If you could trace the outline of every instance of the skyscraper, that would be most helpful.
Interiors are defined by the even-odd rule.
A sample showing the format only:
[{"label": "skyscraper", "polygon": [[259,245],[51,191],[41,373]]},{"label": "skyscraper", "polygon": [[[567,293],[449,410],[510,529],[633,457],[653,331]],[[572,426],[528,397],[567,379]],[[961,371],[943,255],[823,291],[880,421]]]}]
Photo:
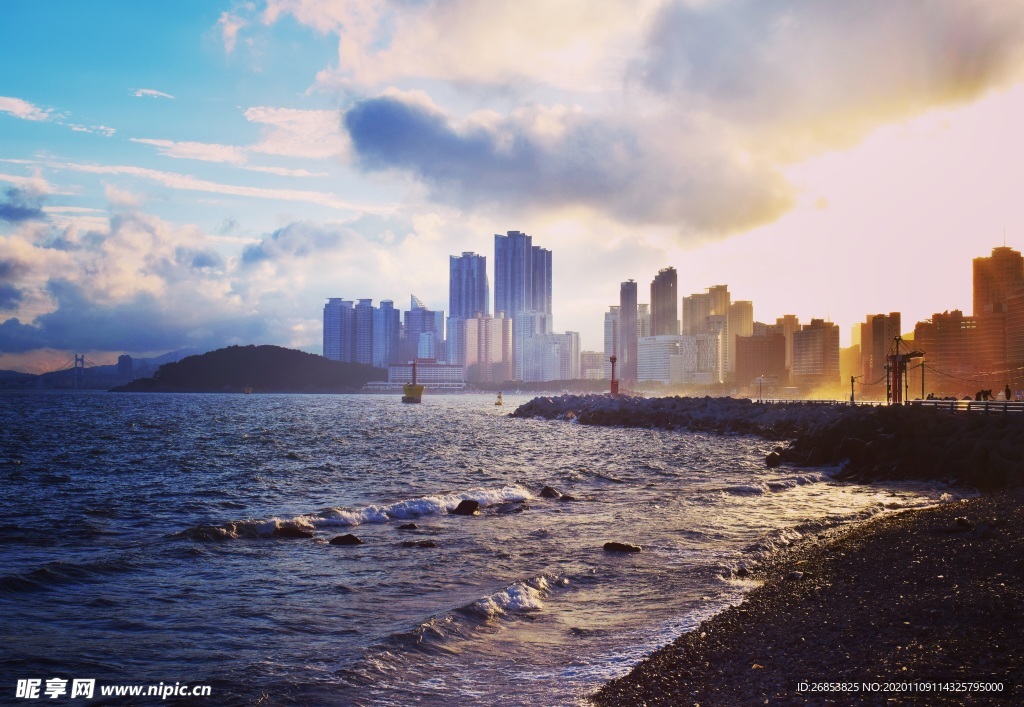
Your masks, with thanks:
[{"label": "skyscraper", "polygon": [[[605,379],[611,379],[611,368],[610,357],[614,355],[617,359],[620,354],[620,341],[619,322],[620,324],[619,306],[610,306],[609,311],[604,314],[604,359],[603,366]],[[616,369],[616,377],[619,376],[618,369]]]},{"label": "skyscraper", "polygon": [[466,320],[473,318],[478,314],[489,315],[489,305],[490,291],[486,265],[486,257],[470,252],[464,252],[459,256],[450,256],[449,311],[449,317],[456,317]]},{"label": "skyscraper", "polygon": [[345,362],[353,362],[355,358],[354,319],[353,302],[339,298],[329,298],[323,312],[323,356],[331,360]]},{"label": "skyscraper", "polygon": [[393,300],[382,300],[379,307],[373,309],[373,348],[372,359],[374,367],[385,368],[399,361],[400,323],[400,311],[394,308]]},{"label": "skyscraper", "polygon": [[651,335],[654,336],[679,334],[679,325],[677,295],[677,271],[672,267],[661,269],[651,284]]},{"label": "skyscraper", "polygon": [[405,315],[404,338],[400,347],[401,351],[400,362],[406,362],[418,357],[440,358],[444,357],[444,313],[427,309],[421,300],[412,294],[411,299],[411,308]]},{"label": "skyscraper", "polygon": [[[520,338],[553,332],[552,307],[552,255],[549,250],[533,245],[531,236],[518,231],[510,231],[504,236],[495,233],[495,286],[494,313],[502,312],[513,321],[513,351],[517,361],[515,371],[517,378],[523,370],[520,353],[525,351]],[[524,314],[537,315],[523,319]],[[537,330],[538,324],[544,328]]]},{"label": "skyscraper", "polygon": [[552,282],[552,256],[550,251],[532,244],[532,236],[516,231],[508,231],[506,237],[495,233],[495,281],[494,312],[504,311],[507,317],[514,319],[516,314],[529,311],[538,312],[547,316],[550,326]]},{"label": "skyscraper", "polygon": [[1004,246],[994,248],[990,257],[978,257],[973,260],[973,314],[977,324],[977,362],[982,372],[1004,367],[1007,362],[1007,338],[1016,339],[1017,332],[1007,332],[1007,303],[1010,298],[1024,291],[1024,260],[1020,252]]},{"label": "skyscraper", "polygon": [[637,283],[631,279],[620,284],[619,330],[620,352],[620,379],[629,382],[637,381],[637,360],[638,328]]}]

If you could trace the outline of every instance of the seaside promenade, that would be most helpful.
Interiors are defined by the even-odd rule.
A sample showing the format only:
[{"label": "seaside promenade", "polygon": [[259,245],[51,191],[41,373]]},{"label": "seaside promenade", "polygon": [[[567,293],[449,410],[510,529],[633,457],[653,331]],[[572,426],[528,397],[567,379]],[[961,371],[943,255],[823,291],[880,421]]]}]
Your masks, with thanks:
[{"label": "seaside promenade", "polygon": [[801,402],[762,403],[724,398],[611,398],[607,396],[563,396],[535,399],[512,414],[571,422],[756,435],[780,442],[765,463],[838,468],[833,478],[862,484],[886,479],[932,481],[981,489],[979,496],[926,509],[897,512],[811,537],[763,562],[750,573],[761,582],[739,605],[722,612],[648,657],[627,675],[604,686],[591,699],[596,705],[1024,704],[1024,621],[1018,609],[1024,602],[1024,417],[1013,403],[936,404],[891,406],[805,404]]}]

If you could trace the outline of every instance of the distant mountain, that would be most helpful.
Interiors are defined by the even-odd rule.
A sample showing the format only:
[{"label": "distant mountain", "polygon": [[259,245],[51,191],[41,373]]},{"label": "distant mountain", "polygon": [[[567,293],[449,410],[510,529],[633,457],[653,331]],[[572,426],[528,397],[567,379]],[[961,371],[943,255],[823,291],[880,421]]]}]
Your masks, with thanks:
[{"label": "distant mountain", "polygon": [[17,371],[7,370],[0,370],[0,378],[34,378],[36,374],[25,373]]},{"label": "distant mountain", "polygon": [[386,380],[388,372],[368,365],[336,362],[317,355],[270,345],[230,346],[199,355],[194,355],[160,366],[152,378],[139,379],[113,390],[121,392],[237,392],[250,387],[255,392],[285,392],[332,393],[357,391],[369,381]]}]

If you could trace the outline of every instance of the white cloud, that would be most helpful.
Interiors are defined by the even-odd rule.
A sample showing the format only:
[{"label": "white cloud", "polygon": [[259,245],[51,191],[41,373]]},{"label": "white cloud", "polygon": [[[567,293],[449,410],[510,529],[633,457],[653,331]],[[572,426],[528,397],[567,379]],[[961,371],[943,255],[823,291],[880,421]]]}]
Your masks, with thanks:
[{"label": "white cloud", "polygon": [[19,98],[0,96],[0,112],[4,112],[18,118],[33,121],[46,121],[52,119],[52,109],[43,109]]},{"label": "white cloud", "polygon": [[[221,36],[226,54],[232,54],[235,48],[240,30],[246,27],[248,23],[246,19],[237,14],[225,11],[221,15],[217,23],[221,30]],[[251,10],[252,6],[250,2],[245,5]]]},{"label": "white cloud", "polygon": [[169,188],[183,190],[225,194],[255,198],[310,203],[341,210],[375,212],[382,211],[380,207],[343,200],[332,194],[323,192],[285,189],[274,189],[224,184],[201,179],[188,175],[123,165],[95,165],[75,163],[47,163],[48,167],[102,175],[124,175],[138,177],[154,181]]},{"label": "white cloud", "polygon": [[133,91],[132,95],[136,97],[160,98],[173,99],[176,98],[171,95],[154,89],[140,88]]},{"label": "white cloud", "polygon": [[158,139],[130,138],[132,142],[150,145],[158,148],[160,154],[171,157],[232,164],[237,165],[243,164],[246,160],[246,150],[242,147],[218,144],[191,142],[180,142]]},{"label": "white cloud", "polygon": [[335,3],[312,0],[269,0],[262,19],[270,25],[286,13],[320,32],[339,35],[338,65],[321,73],[317,81],[329,85],[348,84],[377,85],[408,77],[435,78],[452,81],[491,84],[534,83],[576,91],[601,90],[621,85],[621,61],[640,45],[643,21],[662,0],[646,0],[624,3],[613,0],[494,0],[484,3],[469,0],[429,0],[420,3],[363,1]]},{"label": "white cloud", "polygon": [[339,112],[328,110],[306,110],[260,106],[247,108],[244,116],[251,122],[268,127],[261,140],[250,148],[254,152],[272,155],[308,158],[346,158],[350,148],[347,134],[342,130]]}]

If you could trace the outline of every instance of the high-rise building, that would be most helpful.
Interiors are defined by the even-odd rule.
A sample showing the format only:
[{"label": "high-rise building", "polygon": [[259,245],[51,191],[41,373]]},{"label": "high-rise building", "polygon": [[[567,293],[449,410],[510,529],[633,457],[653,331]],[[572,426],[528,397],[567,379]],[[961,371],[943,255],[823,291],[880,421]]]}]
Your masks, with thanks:
[{"label": "high-rise building", "polygon": [[512,322],[500,312],[494,317],[479,315],[464,322],[466,380],[470,382],[479,382],[502,383],[513,379]]},{"label": "high-rise building", "polygon": [[[620,327],[619,306],[610,306],[609,311],[604,314],[604,359],[603,366],[605,379],[611,379],[611,368],[610,357],[614,356],[618,358],[620,354]],[[619,375],[618,370],[616,367],[616,379]]]},{"label": "high-rise building", "polygon": [[840,381],[839,362],[839,328],[836,324],[819,319],[812,319],[810,324],[805,325],[794,334],[794,367],[792,373],[792,382],[810,391],[813,387],[838,385]]},{"label": "high-rise building", "polygon": [[865,322],[861,323],[860,331],[861,343],[861,385],[865,395],[874,396],[885,395],[886,381],[885,383],[887,358],[895,338],[901,336],[901,316],[899,312],[892,312],[887,315],[883,314],[867,315]]},{"label": "high-rise building", "polygon": [[638,380],[637,375],[638,309],[637,304],[637,283],[632,279],[620,284],[619,329],[619,343],[620,351],[619,360],[620,380],[630,382]]},{"label": "high-rise building", "polygon": [[[510,231],[504,236],[495,233],[495,287],[494,306],[495,312],[502,311],[513,323],[513,346],[516,378],[521,373],[519,353],[524,350],[520,338],[544,334],[553,332],[552,307],[552,254],[549,250],[533,245],[532,237],[519,231]],[[522,320],[524,327],[518,325],[522,314],[534,314],[538,316]],[[535,331],[533,325],[540,323],[544,329]]]},{"label": "high-rise building", "polygon": [[788,378],[785,363],[786,339],[783,333],[773,333],[760,336],[741,336],[736,338],[736,368],[735,383],[741,386],[751,386],[755,380],[764,377],[765,383],[775,386],[787,384]]},{"label": "high-rise building", "polygon": [[[405,321],[403,331],[404,337],[400,346],[401,352],[399,362],[407,362],[417,358],[444,358],[444,333],[445,329],[444,312],[429,310],[417,296],[411,295],[411,309],[405,313]],[[426,351],[430,355],[420,355]]]},{"label": "high-rise building", "polygon": [[930,319],[916,323],[914,331],[914,347],[924,352],[927,369],[935,373],[938,379],[931,386],[932,390],[943,390],[942,385],[953,385],[955,390],[960,385],[954,381],[961,378],[972,378],[978,369],[977,356],[977,339],[978,331],[976,318],[964,315],[959,309],[934,314]]},{"label": "high-rise building", "polygon": [[449,316],[468,320],[480,314],[485,315],[490,314],[489,305],[490,292],[486,264],[486,257],[470,252],[464,252],[459,256],[450,255],[449,308]]},{"label": "high-rise building", "polygon": [[400,338],[401,318],[399,310],[395,309],[393,300],[382,300],[379,307],[373,309],[373,327],[372,331],[373,341],[372,365],[379,368],[385,368],[394,363],[398,362]]},{"label": "high-rise building", "polygon": [[793,343],[794,333],[800,330],[800,324],[797,316],[792,314],[787,314],[776,319],[776,325],[786,338],[786,368],[790,376],[792,375],[793,365]]},{"label": "high-rise building", "polygon": [[677,271],[672,267],[661,269],[652,282],[650,302],[651,308],[651,334],[655,336],[679,334],[679,325],[677,295]]},{"label": "high-rise building", "polygon": [[353,302],[339,298],[329,298],[323,312],[323,356],[331,360],[345,362],[351,362],[355,361],[354,342],[354,321]]},{"label": "high-rise building", "polygon": [[374,309],[371,299],[359,299],[354,306],[355,338],[355,362],[360,364],[373,365],[373,340]]},{"label": "high-rise building", "polygon": [[990,257],[978,257],[973,260],[973,314],[977,324],[977,362],[982,372],[992,371],[1006,367],[1008,361],[1007,350],[1007,339],[1017,337],[1016,332],[1007,332],[1007,303],[1010,298],[1024,291],[1024,260],[1020,252],[1004,246],[994,248]]},{"label": "high-rise building", "polygon": [[728,306],[728,320],[727,371],[730,375],[736,372],[736,341],[739,336],[753,336],[753,303],[749,301],[735,301]]},{"label": "high-rise building", "polygon": [[604,379],[604,361],[605,357],[603,352],[595,351],[581,351],[580,357],[581,361],[580,366],[581,370],[580,374],[581,378],[589,380],[599,380]]},{"label": "high-rise building", "polygon": [[516,231],[510,231],[504,236],[495,233],[495,281],[494,310],[503,312],[514,321],[515,315],[525,311],[537,311],[550,318],[552,310],[552,258],[551,251],[532,244],[532,236]]},{"label": "high-rise building", "polygon": [[645,303],[638,303],[637,308],[637,338],[651,336],[651,322],[650,305]]}]

